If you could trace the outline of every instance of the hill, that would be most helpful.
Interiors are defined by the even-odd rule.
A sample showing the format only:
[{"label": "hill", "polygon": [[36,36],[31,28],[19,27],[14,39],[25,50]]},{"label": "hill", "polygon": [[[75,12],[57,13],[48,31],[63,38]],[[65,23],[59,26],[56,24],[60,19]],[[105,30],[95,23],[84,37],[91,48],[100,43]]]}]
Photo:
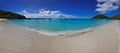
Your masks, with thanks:
[{"label": "hill", "polygon": [[120,14],[117,15],[112,17],[113,18],[111,19],[120,20]]},{"label": "hill", "polygon": [[0,10],[0,19],[26,19],[26,17],[22,15],[15,13],[7,11]]},{"label": "hill", "polygon": [[104,15],[104,14],[100,14],[95,16],[91,19],[110,19],[110,18]]}]

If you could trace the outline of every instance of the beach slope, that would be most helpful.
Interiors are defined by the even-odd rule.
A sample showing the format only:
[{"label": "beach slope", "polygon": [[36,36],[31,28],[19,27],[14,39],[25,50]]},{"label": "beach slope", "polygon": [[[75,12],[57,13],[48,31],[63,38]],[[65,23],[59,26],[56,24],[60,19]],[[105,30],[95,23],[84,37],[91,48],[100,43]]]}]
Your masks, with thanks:
[{"label": "beach slope", "polygon": [[47,36],[43,34],[40,34],[36,32],[25,29],[24,27],[18,26],[14,24],[10,23],[6,21],[7,22],[0,22],[0,53],[119,53],[119,38],[120,32],[119,25],[118,21],[114,21],[108,24],[104,25],[98,27],[93,29],[92,31],[82,34],[81,33],[81,32],[76,33],[71,36],[70,36],[66,34],[63,36]]}]

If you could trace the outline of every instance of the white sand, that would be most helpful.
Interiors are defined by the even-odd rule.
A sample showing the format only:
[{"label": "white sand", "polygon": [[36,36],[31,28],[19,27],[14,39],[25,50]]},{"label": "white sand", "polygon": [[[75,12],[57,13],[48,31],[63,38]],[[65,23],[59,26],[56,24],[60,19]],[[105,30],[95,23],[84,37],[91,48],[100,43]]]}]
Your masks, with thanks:
[{"label": "white sand", "polygon": [[78,32],[74,34],[63,34],[66,36],[47,36],[43,34],[40,34],[36,32],[31,31],[19,26],[6,22],[0,22],[0,53],[119,53],[119,48],[120,32],[119,23],[116,21],[113,22],[109,24],[104,25],[89,31],[86,33],[82,33]]},{"label": "white sand", "polygon": [[0,22],[3,22],[7,20],[8,19],[0,19]]}]

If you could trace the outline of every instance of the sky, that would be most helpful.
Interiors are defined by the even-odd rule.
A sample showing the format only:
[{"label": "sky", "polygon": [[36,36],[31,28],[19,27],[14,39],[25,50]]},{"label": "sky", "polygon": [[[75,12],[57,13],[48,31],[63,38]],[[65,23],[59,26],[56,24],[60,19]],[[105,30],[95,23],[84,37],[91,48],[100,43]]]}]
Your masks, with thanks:
[{"label": "sky", "polygon": [[85,18],[90,18],[98,14],[104,14],[108,16],[113,16],[119,14],[120,14],[120,0],[0,0],[0,9],[8,11],[10,11],[24,15],[29,18],[36,18],[47,17],[45,18],[52,17],[65,17],[69,18],[70,17]]}]

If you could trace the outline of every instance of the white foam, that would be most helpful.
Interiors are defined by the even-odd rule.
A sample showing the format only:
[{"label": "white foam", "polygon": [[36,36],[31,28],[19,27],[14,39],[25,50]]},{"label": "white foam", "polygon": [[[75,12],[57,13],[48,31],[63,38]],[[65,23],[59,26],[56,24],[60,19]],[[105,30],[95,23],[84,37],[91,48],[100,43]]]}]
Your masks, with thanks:
[{"label": "white foam", "polygon": [[46,35],[49,36],[54,36],[65,35],[69,35],[77,33],[83,32],[91,30],[93,30],[93,28],[89,28],[82,30],[71,31],[67,31],[57,32],[53,32],[41,30],[32,29],[32,28],[25,27],[25,29],[32,31],[37,32],[40,34]]}]

